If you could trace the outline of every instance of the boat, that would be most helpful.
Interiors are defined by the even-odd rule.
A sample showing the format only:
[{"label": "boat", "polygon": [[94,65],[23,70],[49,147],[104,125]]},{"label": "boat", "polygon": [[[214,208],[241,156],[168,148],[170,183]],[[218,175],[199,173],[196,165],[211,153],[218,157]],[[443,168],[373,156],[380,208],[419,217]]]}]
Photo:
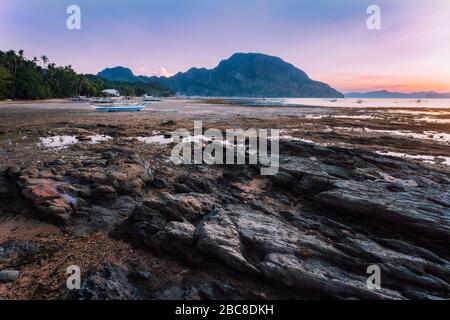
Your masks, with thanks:
[{"label": "boat", "polygon": [[91,103],[98,104],[110,104],[114,103],[114,100],[105,98],[94,98],[90,100]]},{"label": "boat", "polygon": [[115,112],[134,111],[141,111],[145,109],[146,105],[142,103],[111,103],[109,104],[91,104],[91,105],[96,111],[105,112]]},{"label": "boat", "polygon": [[147,96],[147,95],[143,97],[142,101],[145,102],[157,102],[161,101],[161,99],[151,96]]},{"label": "boat", "polygon": [[339,101],[338,100],[334,98],[335,99],[330,99],[329,101],[334,103],[335,102]]}]

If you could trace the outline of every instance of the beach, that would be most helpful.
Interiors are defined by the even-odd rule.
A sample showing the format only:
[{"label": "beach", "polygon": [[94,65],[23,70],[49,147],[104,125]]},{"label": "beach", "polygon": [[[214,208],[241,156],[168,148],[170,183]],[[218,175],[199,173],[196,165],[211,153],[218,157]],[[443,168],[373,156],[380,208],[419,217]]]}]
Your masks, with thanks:
[{"label": "beach", "polygon": [[[450,256],[448,252],[450,231],[450,109],[421,106],[364,107],[353,105],[346,107],[251,104],[224,99],[165,99],[148,105],[145,111],[117,113],[97,112],[87,104],[61,101],[46,102],[0,103],[0,270],[19,270],[17,281],[0,283],[0,298],[11,299],[250,299],[429,299],[450,297]],[[173,145],[170,132],[182,128],[193,131],[194,121],[202,121],[204,129],[280,129],[280,168],[276,176],[261,176],[255,165],[175,165],[170,158]],[[66,266],[79,265],[83,273],[82,290],[74,292],[65,288]],[[367,268],[375,263],[381,266],[384,285],[374,292],[366,287]]]},{"label": "beach", "polygon": [[[111,137],[118,142],[128,138],[149,137],[168,134],[171,129],[184,128],[192,131],[194,120],[202,120],[208,126],[223,130],[236,127],[246,129],[253,128],[280,129],[282,137],[308,141],[319,144],[343,146],[376,152],[399,154],[414,160],[418,156],[433,157],[422,164],[450,164],[450,108],[428,108],[424,107],[404,108],[397,106],[389,108],[362,108],[351,106],[347,108],[323,107],[237,105],[233,100],[213,99],[205,100],[185,99],[168,99],[160,103],[152,103],[145,111],[136,113],[99,113],[87,104],[56,101],[33,103],[21,102],[20,104],[0,103],[0,114],[1,147],[8,152],[3,152],[0,161],[1,167],[5,168],[15,156],[17,163],[35,161],[37,156],[45,158],[56,151],[51,148],[43,148],[39,145],[40,139],[62,136],[70,137],[104,135]],[[178,124],[174,127],[161,126],[160,121],[173,120]],[[56,150],[60,153],[70,153],[70,149]],[[31,160],[26,154],[33,149]],[[156,146],[149,146],[150,150]]]}]

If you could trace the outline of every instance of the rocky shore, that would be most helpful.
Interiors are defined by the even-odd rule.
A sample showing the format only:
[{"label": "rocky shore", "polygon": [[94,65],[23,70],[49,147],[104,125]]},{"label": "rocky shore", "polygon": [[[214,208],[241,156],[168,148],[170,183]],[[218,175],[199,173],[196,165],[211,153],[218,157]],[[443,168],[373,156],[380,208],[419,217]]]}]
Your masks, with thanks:
[{"label": "rocky shore", "polygon": [[[0,298],[9,299],[382,299],[450,299],[450,167],[445,164],[450,148],[443,137],[386,136],[386,131],[419,128],[417,134],[432,131],[450,134],[449,124],[415,123],[410,114],[396,113],[388,122],[385,114],[355,120],[355,110],[303,110],[291,113],[289,108],[278,111],[230,106],[193,104],[188,108],[175,110],[169,102],[142,114],[96,114],[87,109],[70,107],[63,111],[51,109],[1,107],[0,212]],[[284,132],[280,144],[280,168],[276,176],[261,176],[257,165],[176,165],[169,161],[171,145],[167,134],[177,128],[191,128],[193,119],[205,119],[206,126],[222,129],[241,127],[281,128]],[[82,270],[81,290],[68,290],[66,267],[77,264]],[[377,264],[381,270],[381,288],[373,291],[367,287],[367,267]],[[76,137],[66,145],[47,147],[39,138],[58,135]],[[391,155],[400,152],[414,155],[418,151],[432,156],[433,162]],[[159,136],[149,142],[143,136]],[[384,132],[381,137],[374,135],[378,131]],[[97,135],[104,137],[95,141]]]}]

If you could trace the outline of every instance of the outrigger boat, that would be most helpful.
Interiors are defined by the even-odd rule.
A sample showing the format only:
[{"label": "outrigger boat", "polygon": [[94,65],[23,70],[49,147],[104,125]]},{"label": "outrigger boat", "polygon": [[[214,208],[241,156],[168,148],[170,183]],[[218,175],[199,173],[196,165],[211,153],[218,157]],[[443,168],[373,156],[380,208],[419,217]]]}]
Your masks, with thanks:
[{"label": "outrigger boat", "polygon": [[145,109],[146,105],[142,103],[112,103],[108,104],[104,103],[106,104],[91,104],[92,107],[97,111],[106,112],[137,111],[141,111]]}]

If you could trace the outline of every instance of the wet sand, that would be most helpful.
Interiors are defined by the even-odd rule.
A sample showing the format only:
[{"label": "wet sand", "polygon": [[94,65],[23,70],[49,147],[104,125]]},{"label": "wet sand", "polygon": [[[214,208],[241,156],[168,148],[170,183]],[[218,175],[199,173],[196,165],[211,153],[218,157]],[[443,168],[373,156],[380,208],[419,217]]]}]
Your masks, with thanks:
[{"label": "wet sand", "polygon": [[[391,154],[406,155],[413,161],[420,160],[423,155],[426,164],[450,164],[450,109],[439,109],[404,108],[380,109],[301,107],[273,107],[241,106],[227,103],[223,100],[188,100],[173,99],[149,105],[145,111],[132,113],[99,113],[85,103],[41,103],[0,104],[0,147],[3,151],[0,157],[0,168],[13,164],[25,164],[31,161],[43,161],[57,152],[51,148],[43,148],[40,139],[62,136],[75,137],[106,135],[118,140],[133,137],[151,137],[155,135],[168,134],[170,129],[183,128],[192,130],[194,120],[202,120],[205,128],[262,128],[282,130],[282,136],[327,145],[337,145]],[[164,120],[174,120],[178,125],[170,127],[159,125]],[[63,156],[70,156],[70,150],[56,150]]]}]

